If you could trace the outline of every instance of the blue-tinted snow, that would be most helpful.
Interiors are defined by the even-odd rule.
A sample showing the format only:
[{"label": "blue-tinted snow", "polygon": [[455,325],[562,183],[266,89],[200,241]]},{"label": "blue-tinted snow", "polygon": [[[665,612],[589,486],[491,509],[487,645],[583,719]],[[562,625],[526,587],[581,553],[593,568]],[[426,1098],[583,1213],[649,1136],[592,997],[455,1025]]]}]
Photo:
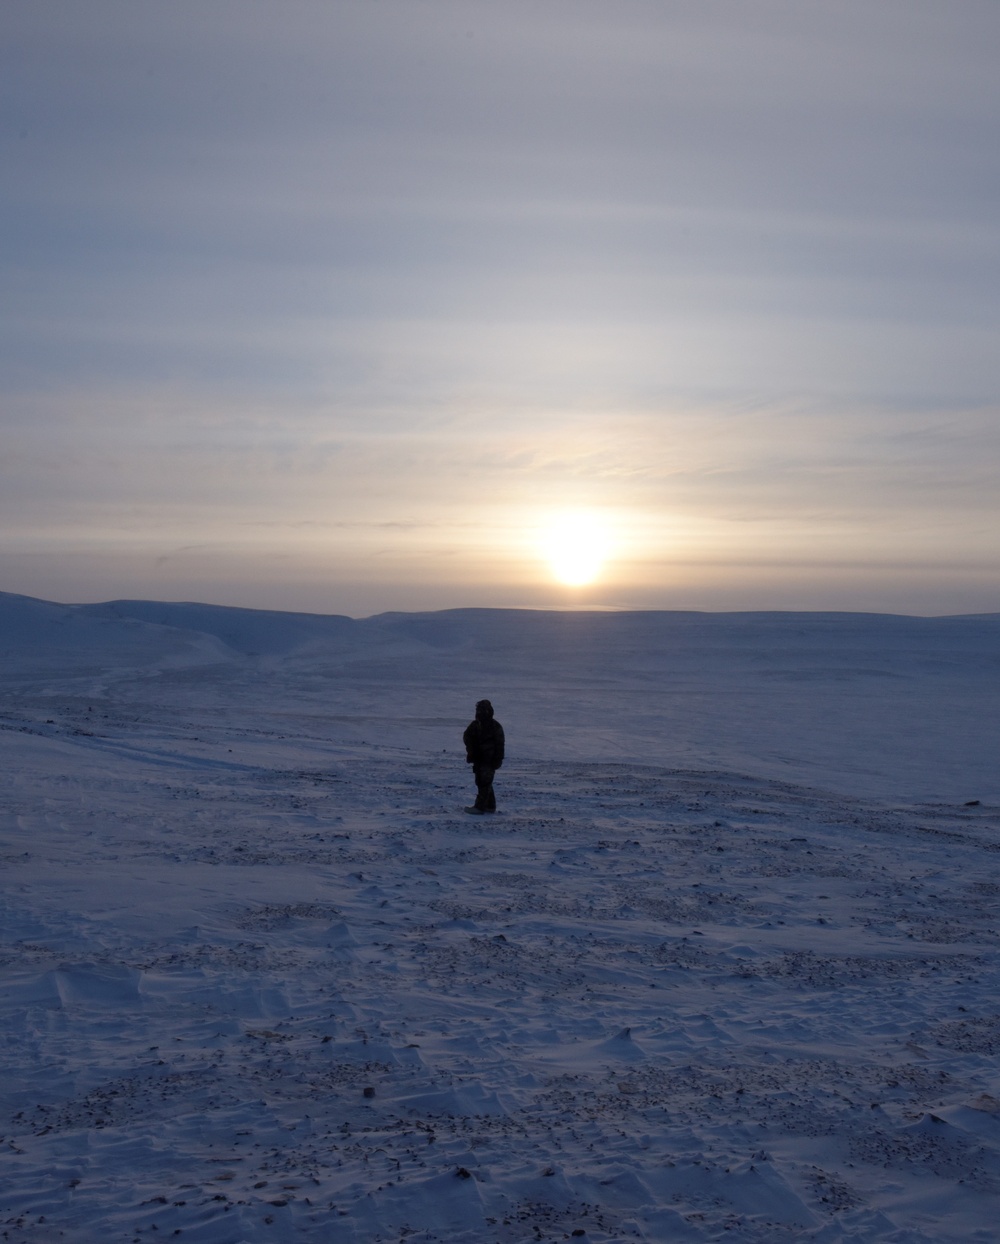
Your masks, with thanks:
[{"label": "blue-tinted snow", "polygon": [[[144,602],[72,607],[0,595],[0,1034],[0,1233],[19,1241],[182,1238],[212,1244],[279,1240],[513,1242],[534,1240],[988,1241],[1000,1216],[1000,803],[996,770],[1000,617],[933,619],[831,614],[560,614],[468,610],[356,620]],[[472,818],[460,733],[480,695],[493,699],[510,741],[497,818]]]}]

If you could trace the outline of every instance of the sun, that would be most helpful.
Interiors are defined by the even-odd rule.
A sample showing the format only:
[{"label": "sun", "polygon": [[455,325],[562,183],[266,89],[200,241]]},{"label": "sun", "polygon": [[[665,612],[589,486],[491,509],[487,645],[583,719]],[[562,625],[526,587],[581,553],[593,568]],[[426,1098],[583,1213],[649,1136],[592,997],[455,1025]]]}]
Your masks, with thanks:
[{"label": "sun", "polygon": [[587,511],[562,513],[551,520],[542,533],[542,550],[558,583],[570,587],[581,587],[593,583],[599,576],[606,562],[610,548],[610,540],[606,524],[594,513]]}]

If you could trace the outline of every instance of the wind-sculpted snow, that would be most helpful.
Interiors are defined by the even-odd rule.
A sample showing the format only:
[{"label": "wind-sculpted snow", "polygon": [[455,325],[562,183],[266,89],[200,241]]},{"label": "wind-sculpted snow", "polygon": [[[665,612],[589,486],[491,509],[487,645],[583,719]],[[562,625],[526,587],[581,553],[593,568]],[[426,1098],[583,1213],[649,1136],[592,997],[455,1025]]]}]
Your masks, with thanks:
[{"label": "wind-sculpted snow", "polygon": [[[594,687],[567,692],[572,654],[543,644],[530,689],[530,644],[508,634],[508,687],[494,697],[511,741],[496,818],[463,816],[470,789],[459,737],[480,688],[462,654],[467,621],[450,617],[373,619],[377,638],[251,656],[232,647],[201,647],[200,664],[114,664],[107,635],[72,662],[5,671],[0,839],[4,902],[0,914],[0,1237],[19,1242],[117,1240],[421,1242],[696,1240],[926,1242],[994,1239],[1000,1214],[1000,821],[974,762],[949,774],[969,799],[860,797],[727,764],[656,764],[629,757],[623,717],[640,663],[616,658],[595,669]],[[962,679],[941,682],[939,665],[986,668],[987,644],[951,656],[938,630],[931,654],[869,653],[868,661],[909,668],[913,700],[953,688],[941,711],[958,717]],[[564,692],[608,709],[583,740],[541,752],[541,741],[568,728],[557,708]],[[104,627],[137,626],[177,644],[178,627],[105,616]],[[901,779],[890,745],[869,770],[890,788]],[[430,631],[441,655],[402,672]],[[752,714],[748,680],[735,714]]]}]

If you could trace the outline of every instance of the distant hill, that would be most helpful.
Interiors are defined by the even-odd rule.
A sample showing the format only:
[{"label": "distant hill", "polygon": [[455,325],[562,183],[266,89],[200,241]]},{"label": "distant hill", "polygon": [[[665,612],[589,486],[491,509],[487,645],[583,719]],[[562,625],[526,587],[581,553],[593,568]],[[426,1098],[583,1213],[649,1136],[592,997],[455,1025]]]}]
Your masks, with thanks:
[{"label": "distant hill", "polygon": [[268,611],[185,602],[181,603],[134,600],[118,600],[100,604],[75,606],[88,617],[110,619],[128,619],[213,636],[235,652],[251,655],[268,655],[286,652],[310,642],[343,638],[357,626],[354,620],[346,616]]},{"label": "distant hill", "polygon": [[712,767],[814,781],[853,791],[902,791],[980,799],[1000,791],[995,744],[1000,735],[1000,614],[942,618],[834,612],[635,612],[460,609],[429,613],[386,613],[365,619],[185,603],[127,601],[71,606],[0,593],[0,680],[13,721],[23,697],[42,697],[28,715],[48,719],[59,696],[131,712],[184,714],[201,702],[222,714],[252,703],[259,718],[303,714],[322,732],[332,728],[409,750],[453,746],[478,697],[489,696],[509,731],[512,756]]}]

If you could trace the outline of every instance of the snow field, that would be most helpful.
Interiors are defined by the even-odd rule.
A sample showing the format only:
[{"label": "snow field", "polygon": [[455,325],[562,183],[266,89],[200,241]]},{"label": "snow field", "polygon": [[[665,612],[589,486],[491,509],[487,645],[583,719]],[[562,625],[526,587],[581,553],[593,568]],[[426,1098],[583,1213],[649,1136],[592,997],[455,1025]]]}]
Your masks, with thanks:
[{"label": "snow field", "polygon": [[[501,814],[474,819],[460,813],[471,789],[458,741],[465,719],[447,715],[447,661],[468,673],[453,645],[415,665],[409,639],[395,652],[291,649],[252,658],[205,632],[168,631],[169,663],[157,662],[162,623],[141,621],[126,666],[83,644],[76,667],[44,645],[5,679],[0,853],[4,873],[0,914],[0,1237],[11,1240],[372,1241],[692,1240],[897,1241],[995,1240],[1000,1211],[999,822],[976,763],[949,776],[971,799],[862,797],[739,768],[624,761],[628,679],[604,665],[606,714],[593,718],[575,757],[558,728],[575,671],[538,660],[534,698],[510,694],[531,669],[525,646],[512,655],[496,705],[513,747],[497,783]],[[889,747],[869,765],[889,791],[899,779]],[[553,760],[517,744],[554,733]],[[595,758],[600,730],[615,738],[614,759]],[[961,678],[940,712],[961,716]],[[753,696],[746,686],[735,716],[750,715]],[[792,737],[780,754],[805,765]],[[914,702],[934,691],[915,677]],[[580,691],[600,708],[600,685]],[[115,636],[98,628],[105,655]]]}]

